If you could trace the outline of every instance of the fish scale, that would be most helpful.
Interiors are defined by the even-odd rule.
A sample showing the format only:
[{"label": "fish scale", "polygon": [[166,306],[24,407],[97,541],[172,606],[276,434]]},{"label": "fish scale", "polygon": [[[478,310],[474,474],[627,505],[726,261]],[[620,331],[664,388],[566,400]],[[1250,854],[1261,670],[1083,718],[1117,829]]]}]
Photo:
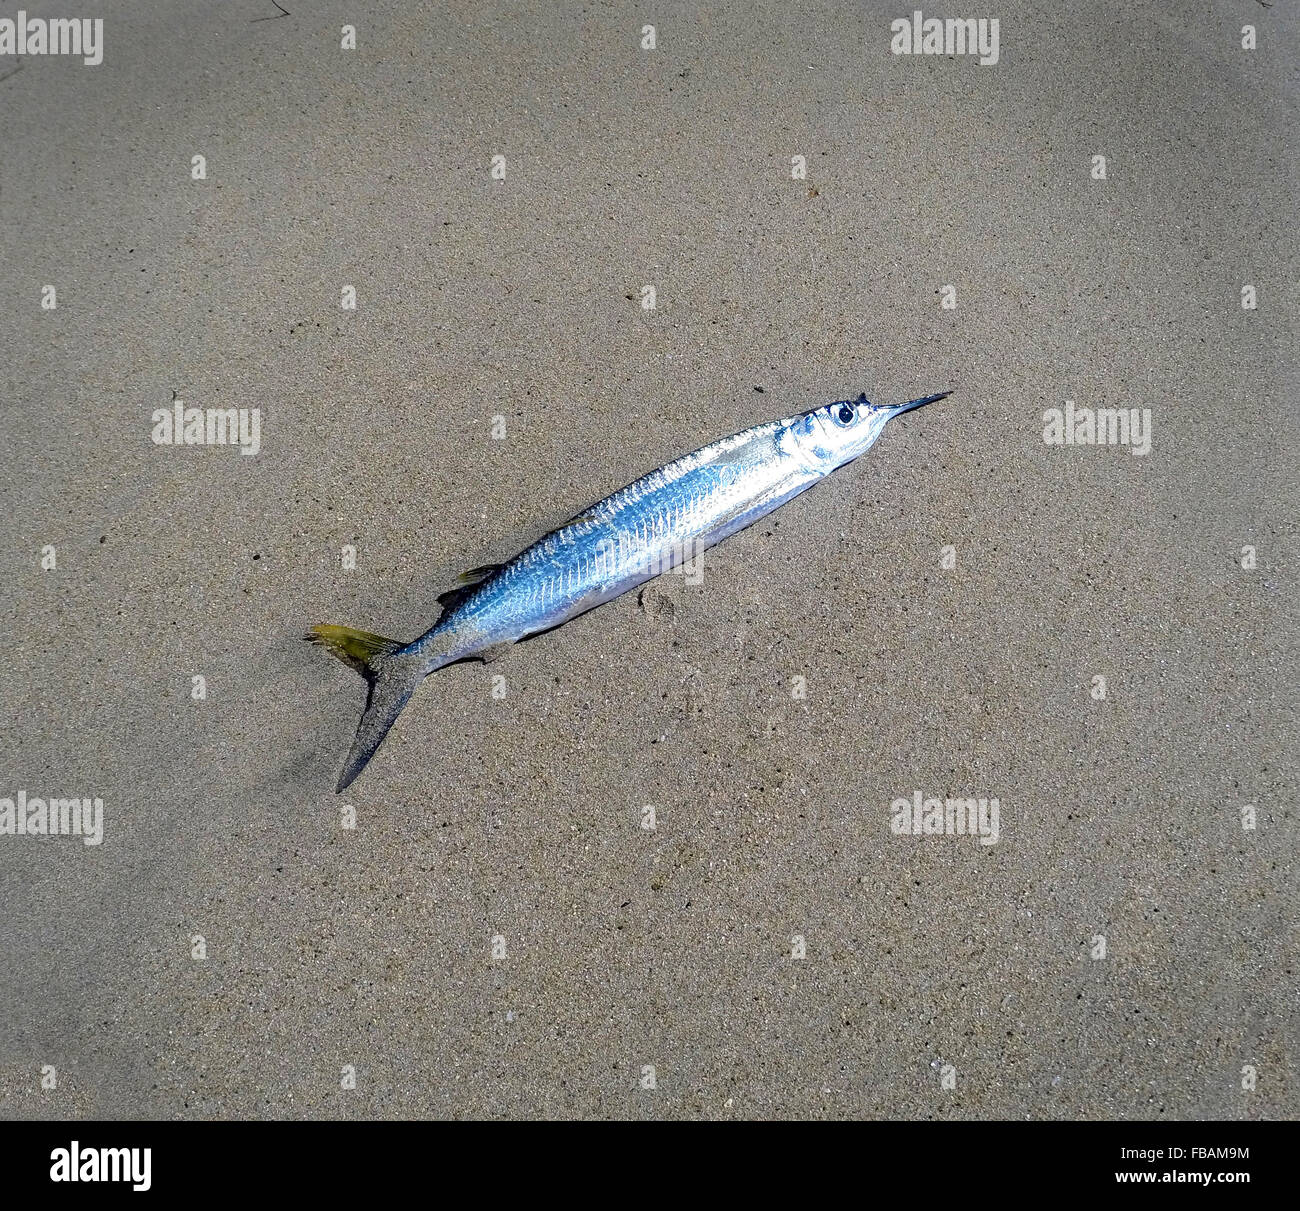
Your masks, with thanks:
[{"label": "fish scale", "polygon": [[502,565],[466,574],[464,586],[443,595],[444,611],[433,627],[409,644],[355,629],[321,624],[306,635],[363,675],[369,685],[368,701],[337,788],[341,791],[362,771],[422,679],[437,669],[472,656],[489,661],[520,639],[553,628],[677,566],[756,521],[869,449],[890,419],[949,395],[946,391],[898,405],[873,405],[863,394],[855,400],[841,400],[720,439],[647,474],[599,502]]}]

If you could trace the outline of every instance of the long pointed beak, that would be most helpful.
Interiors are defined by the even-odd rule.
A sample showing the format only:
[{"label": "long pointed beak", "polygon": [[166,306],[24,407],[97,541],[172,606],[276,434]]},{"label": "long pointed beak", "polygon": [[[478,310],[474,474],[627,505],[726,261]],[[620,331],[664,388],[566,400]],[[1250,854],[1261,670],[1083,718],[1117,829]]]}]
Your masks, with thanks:
[{"label": "long pointed beak", "polygon": [[890,409],[890,419],[912,410],[946,398],[953,393],[951,390],[912,400],[894,407]]}]

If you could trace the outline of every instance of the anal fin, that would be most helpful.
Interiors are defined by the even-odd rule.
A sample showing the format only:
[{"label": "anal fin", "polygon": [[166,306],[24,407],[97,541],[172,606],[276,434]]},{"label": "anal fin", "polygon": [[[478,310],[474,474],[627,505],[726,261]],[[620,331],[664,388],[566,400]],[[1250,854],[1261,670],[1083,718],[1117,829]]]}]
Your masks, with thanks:
[{"label": "anal fin", "polygon": [[511,640],[489,646],[474,654],[476,658],[480,660],[485,664],[489,664],[499,659],[514,646],[515,641]]}]

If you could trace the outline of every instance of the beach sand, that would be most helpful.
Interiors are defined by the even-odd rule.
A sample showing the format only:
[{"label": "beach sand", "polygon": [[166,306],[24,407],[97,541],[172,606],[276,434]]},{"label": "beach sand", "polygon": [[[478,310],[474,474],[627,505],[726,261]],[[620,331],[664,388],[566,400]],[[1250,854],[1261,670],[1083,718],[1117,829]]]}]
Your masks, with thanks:
[{"label": "beach sand", "polygon": [[[1296,636],[1297,16],[1279,4],[1000,5],[1000,59],[893,54],[886,4],[486,6],[295,4],[240,2],[105,14],[103,64],[47,56],[0,60],[0,305],[6,348],[0,796],[102,798],[103,838],[0,836],[0,1113],[7,1117],[390,1117],[1262,1119],[1297,1116]],[[707,556],[701,584],[671,575],[505,655],[430,676],[357,784],[333,793],[365,697],[361,680],[299,638],[318,621],[414,638],[460,570],[503,558],[636,476],[716,437],[848,395],[895,402],[951,387],[952,398],[892,423],[869,455]],[[188,408],[259,409],[260,450],[154,443],[154,414],[178,398]],[[894,835],[891,804],[915,796],[998,800],[999,838]],[[1044,413],[1074,407],[1149,410],[1150,447],[1047,444]]]}]

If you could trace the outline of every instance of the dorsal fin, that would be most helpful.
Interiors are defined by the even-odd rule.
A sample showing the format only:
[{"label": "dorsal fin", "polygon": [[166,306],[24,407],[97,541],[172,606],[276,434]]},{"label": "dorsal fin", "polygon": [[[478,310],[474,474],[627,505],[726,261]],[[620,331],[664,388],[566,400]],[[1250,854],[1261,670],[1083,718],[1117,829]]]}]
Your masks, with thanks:
[{"label": "dorsal fin", "polygon": [[437,596],[437,600],[445,611],[450,611],[475,591],[477,586],[501,569],[505,565],[497,564],[490,564],[471,569],[457,576],[457,586]]},{"label": "dorsal fin", "polygon": [[474,568],[462,573],[457,579],[457,584],[468,586],[477,584],[499,571],[505,565],[499,564],[488,564]]}]

